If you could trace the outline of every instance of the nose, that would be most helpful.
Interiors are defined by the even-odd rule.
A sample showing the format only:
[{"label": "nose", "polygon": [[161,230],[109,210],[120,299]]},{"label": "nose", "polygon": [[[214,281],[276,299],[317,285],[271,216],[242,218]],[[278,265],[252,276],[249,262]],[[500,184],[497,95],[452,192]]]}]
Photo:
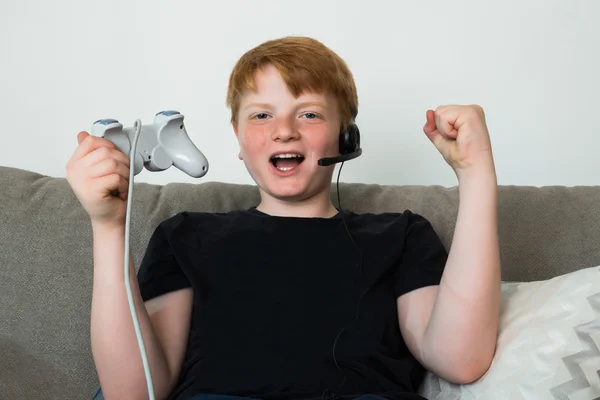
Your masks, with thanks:
[{"label": "nose", "polygon": [[286,141],[298,138],[299,136],[298,132],[294,123],[286,118],[282,118],[277,125],[276,124],[272,133],[272,139],[276,141]]}]

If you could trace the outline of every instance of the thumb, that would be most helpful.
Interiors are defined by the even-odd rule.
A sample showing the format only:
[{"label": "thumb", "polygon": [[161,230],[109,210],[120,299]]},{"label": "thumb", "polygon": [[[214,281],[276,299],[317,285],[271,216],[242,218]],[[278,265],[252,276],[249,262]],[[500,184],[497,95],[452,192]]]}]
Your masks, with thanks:
[{"label": "thumb", "polygon": [[426,114],[426,122],[423,128],[424,133],[440,153],[444,156],[447,154],[449,145],[448,140],[444,138],[437,128],[437,125],[435,119],[435,114],[433,110],[428,110]]},{"label": "thumb", "polygon": [[423,131],[430,141],[438,148],[443,143],[444,139],[438,130],[435,119],[435,114],[433,110],[428,110],[426,113],[426,122],[423,127]]},{"label": "thumb", "polygon": [[81,143],[85,138],[89,136],[89,134],[87,132],[83,131],[81,132],[79,132],[77,136],[78,144],[82,144]]},{"label": "thumb", "polygon": [[426,113],[426,122],[424,126],[423,125],[423,130],[427,137],[433,142],[435,137],[440,134],[439,133],[436,124],[435,119],[435,115],[433,110],[428,110]]}]

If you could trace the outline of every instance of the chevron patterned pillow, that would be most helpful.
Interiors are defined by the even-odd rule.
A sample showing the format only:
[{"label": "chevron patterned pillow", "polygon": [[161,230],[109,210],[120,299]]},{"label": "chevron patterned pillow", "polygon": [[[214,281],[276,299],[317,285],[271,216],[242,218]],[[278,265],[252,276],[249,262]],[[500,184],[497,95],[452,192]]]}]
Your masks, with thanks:
[{"label": "chevron patterned pillow", "polygon": [[573,400],[600,400],[600,266],[584,269],[543,281],[512,283],[503,283],[499,333],[495,357],[490,368],[482,378],[469,385],[450,384],[429,373],[426,377],[419,393],[428,399],[451,400],[457,399],[516,400],[558,399]]}]

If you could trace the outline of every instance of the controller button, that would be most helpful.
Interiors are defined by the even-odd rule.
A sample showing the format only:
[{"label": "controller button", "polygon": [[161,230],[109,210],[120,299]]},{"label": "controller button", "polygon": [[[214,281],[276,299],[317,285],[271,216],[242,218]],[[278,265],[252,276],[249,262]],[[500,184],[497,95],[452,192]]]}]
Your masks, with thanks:
[{"label": "controller button", "polygon": [[181,113],[180,112],[173,110],[167,110],[159,112],[155,115],[159,115],[161,114],[167,116],[177,115]]},{"label": "controller button", "polygon": [[118,120],[112,119],[102,119],[95,121],[94,124],[109,125],[114,123],[118,123]]}]

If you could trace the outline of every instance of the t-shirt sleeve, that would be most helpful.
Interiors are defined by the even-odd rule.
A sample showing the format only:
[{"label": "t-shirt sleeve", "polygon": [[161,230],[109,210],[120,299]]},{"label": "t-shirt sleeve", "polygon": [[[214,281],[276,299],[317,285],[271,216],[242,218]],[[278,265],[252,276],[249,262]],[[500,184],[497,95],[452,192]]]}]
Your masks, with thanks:
[{"label": "t-shirt sleeve", "polygon": [[395,292],[396,298],[404,294],[419,288],[428,286],[439,285],[445,266],[448,256],[447,251],[438,235],[431,224],[427,219],[420,215],[407,211],[408,219],[402,254],[395,275]]},{"label": "t-shirt sleeve", "polygon": [[142,299],[146,301],[163,294],[192,286],[178,262],[172,245],[172,241],[174,232],[173,226],[179,222],[179,215],[163,222],[156,227],[150,239],[138,271],[137,276]]}]

